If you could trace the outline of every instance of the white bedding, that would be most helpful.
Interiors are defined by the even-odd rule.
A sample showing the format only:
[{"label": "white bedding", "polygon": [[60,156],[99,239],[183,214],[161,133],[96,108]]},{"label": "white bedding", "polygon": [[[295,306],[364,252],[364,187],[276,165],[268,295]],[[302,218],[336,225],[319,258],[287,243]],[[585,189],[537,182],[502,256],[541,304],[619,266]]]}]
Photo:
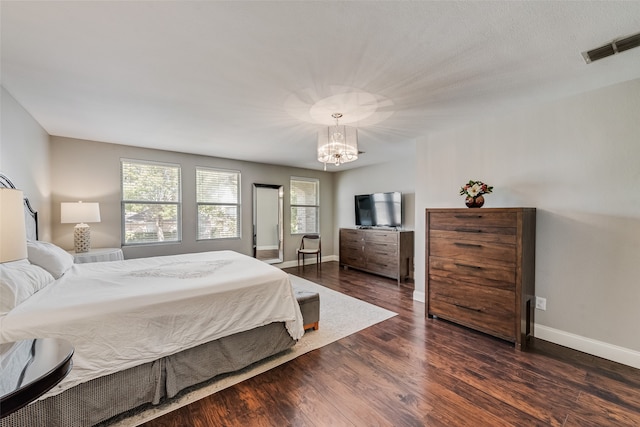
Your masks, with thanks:
[{"label": "white bedding", "polygon": [[76,264],[60,278],[32,296],[0,319],[0,342],[8,342],[37,337],[55,337],[67,339],[75,348],[72,372],[46,396],[57,394],[79,383],[145,363],[224,336],[248,330],[274,322],[284,322],[291,337],[296,340],[304,334],[301,314],[287,274],[274,267],[247,256],[231,250],[88,264]]}]

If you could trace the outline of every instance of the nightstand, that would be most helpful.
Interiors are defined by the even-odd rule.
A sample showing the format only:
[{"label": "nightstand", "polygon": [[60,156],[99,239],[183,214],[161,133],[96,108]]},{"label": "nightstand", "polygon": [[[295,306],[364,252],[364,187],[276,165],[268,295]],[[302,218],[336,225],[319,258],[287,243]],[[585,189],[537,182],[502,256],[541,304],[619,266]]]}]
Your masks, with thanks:
[{"label": "nightstand", "polygon": [[83,253],[77,253],[73,251],[67,251],[74,256],[74,262],[79,264],[82,263],[86,263],[123,260],[124,258],[122,250],[119,248],[95,248]]},{"label": "nightstand", "polygon": [[0,359],[3,368],[2,379],[0,383],[0,404],[2,408],[0,417],[4,417],[10,414],[38,398],[59,383],[69,372],[72,368],[72,357],[74,350],[73,346],[66,340],[51,338],[39,338],[0,344]]}]

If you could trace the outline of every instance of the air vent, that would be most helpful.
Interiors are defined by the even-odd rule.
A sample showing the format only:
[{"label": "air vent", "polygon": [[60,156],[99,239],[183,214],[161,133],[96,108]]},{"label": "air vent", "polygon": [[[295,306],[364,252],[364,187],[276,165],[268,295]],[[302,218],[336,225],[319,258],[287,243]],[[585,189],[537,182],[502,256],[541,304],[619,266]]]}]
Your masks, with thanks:
[{"label": "air vent", "polygon": [[640,33],[628,37],[617,39],[608,44],[582,53],[583,56],[587,64],[624,51],[640,46]]}]

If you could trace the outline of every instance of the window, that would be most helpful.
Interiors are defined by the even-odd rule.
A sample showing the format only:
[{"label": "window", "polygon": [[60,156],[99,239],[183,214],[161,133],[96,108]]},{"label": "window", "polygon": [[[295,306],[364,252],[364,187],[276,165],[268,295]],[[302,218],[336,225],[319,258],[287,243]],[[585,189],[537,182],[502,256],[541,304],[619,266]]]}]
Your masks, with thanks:
[{"label": "window", "polygon": [[121,164],[122,198],[122,208],[123,240],[125,245],[143,244],[165,242],[179,242],[181,238],[181,175],[180,166],[175,164],[159,163],[122,159]]},{"label": "window", "polygon": [[290,181],[291,228],[291,234],[296,234],[319,233],[319,180],[308,178],[300,178],[292,177]]},{"label": "window", "polygon": [[240,171],[235,171],[205,168],[196,168],[196,190],[198,218],[197,229],[197,236],[199,240],[211,239],[240,238]]}]

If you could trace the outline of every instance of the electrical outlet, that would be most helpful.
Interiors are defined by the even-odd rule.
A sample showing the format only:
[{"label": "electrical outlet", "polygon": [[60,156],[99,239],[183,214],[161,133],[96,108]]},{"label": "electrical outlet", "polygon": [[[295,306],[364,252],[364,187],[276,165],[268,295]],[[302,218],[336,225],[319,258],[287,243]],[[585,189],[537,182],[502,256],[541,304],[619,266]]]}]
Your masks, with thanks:
[{"label": "electrical outlet", "polygon": [[546,311],[546,298],[538,297],[536,297],[536,304],[535,308],[541,310]]}]

